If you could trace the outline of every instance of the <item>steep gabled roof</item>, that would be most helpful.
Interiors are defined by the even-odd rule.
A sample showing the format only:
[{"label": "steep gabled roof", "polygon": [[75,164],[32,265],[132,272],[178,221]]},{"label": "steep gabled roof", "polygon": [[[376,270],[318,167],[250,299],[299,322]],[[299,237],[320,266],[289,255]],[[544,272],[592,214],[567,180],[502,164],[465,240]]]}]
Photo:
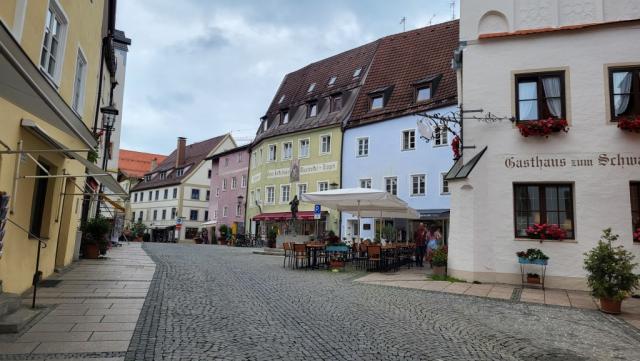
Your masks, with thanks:
[{"label": "steep gabled roof", "polygon": [[[457,83],[456,74],[450,65],[454,50],[458,47],[459,31],[459,21],[455,20],[381,38],[365,82],[361,89],[348,125],[355,125],[363,123],[384,120],[408,114],[414,114],[427,110],[457,103]],[[370,111],[370,98],[372,93],[381,92],[380,89],[389,89],[388,100],[382,109]],[[432,97],[430,101],[416,103],[415,98],[416,85],[428,83],[432,84]]]},{"label": "steep gabled roof", "polygon": [[[185,149],[185,154],[184,161],[179,168],[185,168],[183,175],[178,177],[176,173],[176,166],[177,150],[175,150],[154,170],[145,174],[153,176],[150,181],[144,180],[135,186],[131,191],[137,191],[146,189],[162,187],[177,184],[188,177],[207,156],[220,145],[229,134],[226,134],[199,142],[187,145]],[[166,178],[162,180],[159,174],[166,171]]]},{"label": "steep gabled roof", "polygon": [[130,177],[141,178],[147,173],[151,171],[152,162],[155,158],[158,165],[165,160],[167,156],[157,154],[134,151],[130,150],[120,149],[118,163],[120,172],[122,172],[125,176]]}]

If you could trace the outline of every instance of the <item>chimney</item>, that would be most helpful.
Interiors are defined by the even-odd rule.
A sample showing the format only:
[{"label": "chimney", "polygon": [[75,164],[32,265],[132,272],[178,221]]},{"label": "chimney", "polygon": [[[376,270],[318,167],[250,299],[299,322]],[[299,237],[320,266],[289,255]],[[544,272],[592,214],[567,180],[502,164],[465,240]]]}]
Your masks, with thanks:
[{"label": "chimney", "polygon": [[185,159],[186,145],[186,138],[182,137],[178,137],[177,143],[176,154],[176,168],[178,168],[183,164]]},{"label": "chimney", "polygon": [[151,161],[151,166],[149,171],[152,171],[156,169],[157,167],[157,158],[153,158]]}]

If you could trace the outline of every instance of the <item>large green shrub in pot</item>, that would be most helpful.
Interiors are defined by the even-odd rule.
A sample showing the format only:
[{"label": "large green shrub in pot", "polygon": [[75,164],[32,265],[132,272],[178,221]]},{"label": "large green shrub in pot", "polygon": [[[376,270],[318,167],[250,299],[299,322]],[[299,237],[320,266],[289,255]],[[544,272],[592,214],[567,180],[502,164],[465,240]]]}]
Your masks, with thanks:
[{"label": "large green shrub in pot", "polygon": [[634,269],[638,264],[633,262],[635,256],[621,246],[613,246],[612,243],[618,240],[619,236],[615,234],[614,235],[610,228],[604,230],[601,238],[598,242],[597,246],[585,254],[584,268],[588,273],[587,282],[594,296],[606,301],[620,302],[639,286],[640,277],[634,273]]},{"label": "large green shrub in pot", "polygon": [[101,253],[106,252],[108,245],[108,241],[107,237],[111,230],[111,222],[102,216],[98,216],[88,220],[83,223],[80,228],[82,232],[82,245],[97,245]]},{"label": "large green shrub in pot", "polygon": [[268,230],[267,239],[269,248],[275,248],[276,246],[278,232],[278,228],[275,226],[274,226]]}]

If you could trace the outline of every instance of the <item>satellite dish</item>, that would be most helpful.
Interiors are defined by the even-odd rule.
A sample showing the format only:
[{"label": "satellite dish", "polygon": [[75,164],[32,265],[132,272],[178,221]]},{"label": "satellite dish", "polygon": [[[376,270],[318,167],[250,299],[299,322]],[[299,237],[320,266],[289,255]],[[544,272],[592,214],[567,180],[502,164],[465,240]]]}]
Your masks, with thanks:
[{"label": "satellite dish", "polygon": [[431,140],[433,135],[433,131],[432,127],[428,124],[426,124],[420,120],[417,123],[418,131],[421,136],[422,137],[428,140]]}]

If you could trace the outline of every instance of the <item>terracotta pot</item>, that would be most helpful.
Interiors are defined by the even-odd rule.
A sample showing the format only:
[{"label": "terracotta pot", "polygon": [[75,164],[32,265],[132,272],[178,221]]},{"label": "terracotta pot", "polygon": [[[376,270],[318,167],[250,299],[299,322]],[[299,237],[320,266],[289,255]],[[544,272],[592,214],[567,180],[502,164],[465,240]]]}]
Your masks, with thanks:
[{"label": "terracotta pot", "polygon": [[622,301],[614,300],[615,299],[600,298],[600,310],[605,313],[612,314],[620,314],[621,312],[621,305]]},{"label": "terracotta pot", "polygon": [[534,284],[540,284],[540,279],[539,277],[535,277],[527,276],[527,283]]},{"label": "terracotta pot", "polygon": [[98,259],[100,254],[98,245],[94,244],[86,244],[84,248],[83,257],[87,259]]},{"label": "terracotta pot", "polygon": [[336,269],[343,268],[345,263],[343,262],[345,261],[335,260],[331,260],[330,263],[330,268],[332,269]]},{"label": "terracotta pot", "polygon": [[444,266],[434,266],[433,269],[433,275],[441,276],[445,276],[446,274],[446,267]]}]

